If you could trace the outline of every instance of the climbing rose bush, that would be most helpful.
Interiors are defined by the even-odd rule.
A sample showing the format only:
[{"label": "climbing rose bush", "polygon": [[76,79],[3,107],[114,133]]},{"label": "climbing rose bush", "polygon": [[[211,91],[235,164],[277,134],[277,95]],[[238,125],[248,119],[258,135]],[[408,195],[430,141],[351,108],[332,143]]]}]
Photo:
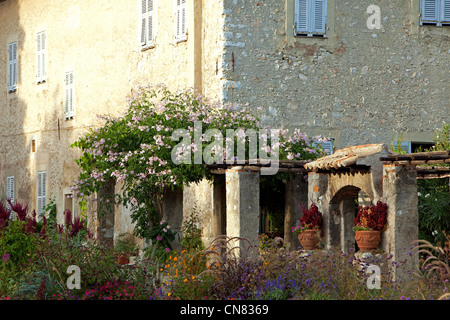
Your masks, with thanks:
[{"label": "climbing rose bush", "polygon": [[[215,156],[214,159],[230,159],[230,155],[236,154],[237,141],[245,141],[246,156],[249,151],[252,137],[245,140],[245,133],[252,129],[260,133],[261,125],[258,117],[252,114],[247,106],[223,105],[207,99],[191,90],[171,92],[164,85],[140,86],[127,98],[128,107],[122,116],[114,117],[107,115],[100,116],[104,123],[101,127],[91,130],[71,145],[82,150],[82,156],[76,160],[80,170],[79,178],[73,186],[74,195],[80,200],[98,191],[104,184],[111,180],[122,184],[121,194],[117,194],[113,201],[131,206],[131,217],[136,227],[137,236],[157,241],[151,230],[162,219],[162,200],[166,191],[191,182],[197,182],[205,178],[210,179],[212,176],[207,166],[198,163],[195,155],[208,153]],[[264,130],[261,135],[268,143],[261,148],[270,156],[277,156],[281,159],[315,159],[324,153],[315,143],[324,141],[322,137],[310,138],[296,130],[291,134],[286,130],[281,130],[278,141],[272,140],[271,130]],[[211,143],[222,137],[225,142],[234,142],[232,150],[227,143],[223,149],[211,148]],[[232,137],[226,136],[229,129],[237,133]],[[211,129],[214,134],[210,136],[203,134]],[[197,136],[199,123],[201,127],[201,135]],[[174,153],[177,160],[183,159],[183,161],[174,161]]]}]

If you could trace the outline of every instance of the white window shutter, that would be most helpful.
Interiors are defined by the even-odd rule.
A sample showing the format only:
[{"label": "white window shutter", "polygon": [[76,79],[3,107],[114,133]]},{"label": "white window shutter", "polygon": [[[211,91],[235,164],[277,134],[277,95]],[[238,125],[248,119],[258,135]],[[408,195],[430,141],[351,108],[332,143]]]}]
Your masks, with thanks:
[{"label": "white window shutter", "polygon": [[71,72],[69,78],[69,97],[70,95],[69,102],[69,116],[72,117],[74,116],[74,74],[75,73]]},{"label": "white window shutter", "polygon": [[67,72],[65,75],[65,104],[64,108],[65,118],[68,119],[73,118],[74,114],[74,73],[72,72]]},{"label": "white window shutter", "polygon": [[46,172],[44,171],[40,171],[42,172],[38,172],[38,178],[37,185],[38,183],[37,198],[37,213],[39,214],[43,214],[44,212],[44,208],[46,204]]},{"label": "white window shutter", "polygon": [[44,31],[41,35],[41,81],[45,81],[46,79],[46,34]]},{"label": "white window shutter", "polygon": [[181,25],[180,18],[180,4],[181,0],[176,0],[177,4],[176,5],[176,39],[179,40],[180,38],[181,33],[180,28],[180,23]]},{"label": "white window shutter", "polygon": [[41,60],[40,56],[41,48],[41,35],[39,32],[37,35],[36,42],[37,46],[36,51],[36,60],[37,66],[36,64],[37,72],[36,74],[37,82],[40,82],[41,74]]},{"label": "white window shutter", "polygon": [[37,70],[36,75],[37,81],[38,83],[42,82],[46,80],[46,36],[45,31],[37,34],[36,41],[36,66]]},{"label": "white window shutter", "polygon": [[68,117],[69,119],[69,73],[66,73],[65,76],[65,99],[64,110],[66,120]]},{"label": "white window shutter", "polygon": [[148,21],[146,13],[147,13],[147,0],[141,0],[141,6],[140,17],[141,21],[140,26],[140,40],[141,46],[145,46],[146,44],[146,37]]},{"label": "white window shutter", "polygon": [[187,13],[186,0],[181,0],[182,4],[181,5],[181,37],[185,39],[186,38],[187,28]]},{"label": "white window shutter", "polygon": [[187,39],[186,35],[187,33],[188,22],[187,13],[187,5],[186,0],[176,0],[176,9],[175,13],[176,17],[176,40],[178,41],[182,41]]},{"label": "white window shutter", "polygon": [[[7,177],[7,191],[6,193],[7,199],[10,199],[11,203],[14,203],[15,199],[14,191],[15,187],[14,176],[9,176],[11,177]],[[9,204],[7,201],[7,205],[8,209],[11,209]]]},{"label": "white window shutter", "polygon": [[8,45],[8,91],[12,91],[16,89],[17,79],[17,72],[18,74],[17,65],[17,42],[15,42]]},{"label": "white window shutter", "polygon": [[154,0],[148,0],[147,19],[147,45],[149,45],[153,43],[154,37],[154,20],[155,22],[154,15]]},{"label": "white window shutter", "polygon": [[154,0],[140,0],[140,6],[141,4],[140,11],[140,40],[141,46],[146,47],[152,45],[155,37],[155,29],[154,25],[155,21],[154,12],[155,5]]}]

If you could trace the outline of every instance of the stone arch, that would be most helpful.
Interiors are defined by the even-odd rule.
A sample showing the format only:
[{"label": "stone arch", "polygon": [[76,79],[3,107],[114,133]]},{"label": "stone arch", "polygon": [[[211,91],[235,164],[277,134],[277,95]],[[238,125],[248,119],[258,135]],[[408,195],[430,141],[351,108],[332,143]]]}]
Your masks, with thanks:
[{"label": "stone arch", "polygon": [[343,252],[348,254],[353,250],[357,250],[355,243],[355,233],[353,229],[354,223],[354,219],[356,215],[358,204],[363,204],[360,202],[364,201],[364,205],[366,205],[374,199],[359,186],[351,185],[345,185],[338,190],[331,198],[329,205],[330,218],[332,219],[329,231],[329,242],[332,247],[340,247]]}]

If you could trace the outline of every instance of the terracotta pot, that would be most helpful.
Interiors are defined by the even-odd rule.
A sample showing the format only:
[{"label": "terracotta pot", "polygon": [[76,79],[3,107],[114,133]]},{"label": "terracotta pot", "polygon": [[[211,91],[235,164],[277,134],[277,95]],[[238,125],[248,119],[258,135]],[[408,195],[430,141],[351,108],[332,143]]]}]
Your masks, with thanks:
[{"label": "terracotta pot", "polygon": [[298,234],[298,238],[302,246],[305,250],[312,250],[316,248],[320,241],[320,230],[308,229],[303,231]]},{"label": "terracotta pot", "polygon": [[381,240],[381,232],[379,231],[366,231],[360,230],[362,231],[355,231],[355,239],[357,243],[357,244],[361,251],[369,251],[377,248]]}]

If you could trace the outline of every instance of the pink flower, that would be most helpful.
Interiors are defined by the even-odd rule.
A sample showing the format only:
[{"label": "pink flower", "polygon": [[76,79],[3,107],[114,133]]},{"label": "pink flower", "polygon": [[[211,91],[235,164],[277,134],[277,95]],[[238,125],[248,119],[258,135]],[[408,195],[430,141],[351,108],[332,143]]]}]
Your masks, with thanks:
[{"label": "pink flower", "polygon": [[6,262],[7,261],[10,259],[10,254],[8,253],[6,253],[2,255],[2,260]]},{"label": "pink flower", "polygon": [[155,238],[159,241],[161,241],[163,239],[162,236],[159,235]]}]

